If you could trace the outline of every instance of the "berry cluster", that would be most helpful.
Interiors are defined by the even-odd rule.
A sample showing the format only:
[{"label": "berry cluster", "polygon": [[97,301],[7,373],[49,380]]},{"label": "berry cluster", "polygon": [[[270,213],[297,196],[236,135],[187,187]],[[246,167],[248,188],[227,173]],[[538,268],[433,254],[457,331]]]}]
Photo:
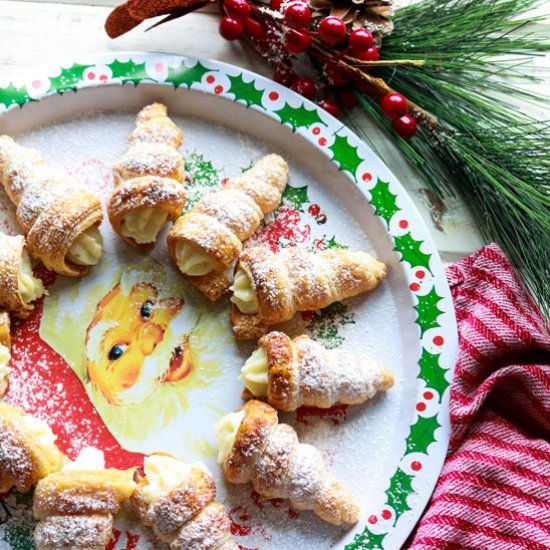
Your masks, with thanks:
[{"label": "berry cluster", "polygon": [[[263,3],[257,5],[251,0],[221,0],[225,14],[220,23],[220,33],[226,40],[234,40],[243,37],[275,67],[274,80],[290,88],[310,100],[316,100],[321,93],[316,84],[310,77],[297,75],[292,68],[291,55],[307,52],[319,68],[324,86],[321,92],[328,93],[336,98],[321,97],[317,103],[333,116],[340,116],[340,104],[351,110],[358,102],[354,88],[368,92],[348,64],[341,62],[345,55],[364,62],[376,62],[381,58],[373,34],[366,28],[353,29],[349,34],[345,21],[332,15],[315,19],[310,7],[305,0],[270,0],[268,10]],[[382,98],[381,105],[383,114],[392,121],[391,128],[404,139],[409,139],[416,133],[416,123],[413,117],[407,113],[407,101],[400,93],[391,93]],[[311,47],[313,43],[324,48],[329,48],[331,56],[321,54]],[[370,71],[371,67],[361,66],[362,73]]]}]

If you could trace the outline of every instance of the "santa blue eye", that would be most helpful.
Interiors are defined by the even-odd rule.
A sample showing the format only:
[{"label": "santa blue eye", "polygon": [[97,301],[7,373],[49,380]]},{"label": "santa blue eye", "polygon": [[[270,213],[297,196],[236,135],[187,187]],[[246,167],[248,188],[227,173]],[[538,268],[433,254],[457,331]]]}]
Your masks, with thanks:
[{"label": "santa blue eye", "polygon": [[145,301],[141,307],[140,313],[143,318],[147,319],[151,316],[153,309],[153,303],[150,301]]},{"label": "santa blue eye", "polygon": [[124,352],[124,348],[122,346],[114,345],[109,352],[108,358],[112,361],[116,361],[118,359],[122,356]]}]

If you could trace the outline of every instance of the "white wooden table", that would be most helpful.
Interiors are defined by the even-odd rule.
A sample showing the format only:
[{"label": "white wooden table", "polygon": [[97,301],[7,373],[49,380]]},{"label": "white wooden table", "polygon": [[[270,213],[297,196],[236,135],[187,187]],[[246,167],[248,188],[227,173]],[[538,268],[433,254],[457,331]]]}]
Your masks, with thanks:
[{"label": "white wooden table", "polygon": [[[82,53],[99,52],[133,51],[137,50],[186,54],[220,60],[241,66],[271,78],[273,72],[262,61],[239,42],[227,43],[218,34],[219,15],[212,9],[193,13],[148,32],[144,32],[147,23],[116,40],[109,39],[103,29],[104,22],[112,7],[122,2],[118,0],[65,0],[61,2],[0,0],[0,79],[4,80],[39,63]],[[475,225],[463,204],[457,200],[447,200],[444,206],[446,210],[437,224],[434,220],[433,210],[421,179],[417,177],[391,142],[376,128],[372,126],[373,141],[386,162],[410,192],[433,235],[436,244],[445,262],[451,262],[468,254],[484,243]],[[546,67],[550,66],[548,57],[538,62]],[[548,83],[536,85],[548,90]],[[370,124],[365,116],[365,124]],[[543,26],[550,30],[550,25]]]}]

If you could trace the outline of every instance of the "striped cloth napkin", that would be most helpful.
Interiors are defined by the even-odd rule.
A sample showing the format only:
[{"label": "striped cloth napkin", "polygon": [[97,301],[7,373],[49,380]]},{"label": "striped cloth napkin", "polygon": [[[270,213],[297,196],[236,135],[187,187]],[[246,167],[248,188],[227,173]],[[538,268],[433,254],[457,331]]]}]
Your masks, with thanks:
[{"label": "striped cloth napkin", "polygon": [[497,245],[492,244],[449,268],[447,272],[455,304],[459,331],[460,350],[450,394],[451,438],[448,456],[430,503],[406,547],[414,550],[429,549],[464,549],[507,550],[511,549],[550,550],[550,340],[549,329],[537,307],[521,286],[505,255]]}]

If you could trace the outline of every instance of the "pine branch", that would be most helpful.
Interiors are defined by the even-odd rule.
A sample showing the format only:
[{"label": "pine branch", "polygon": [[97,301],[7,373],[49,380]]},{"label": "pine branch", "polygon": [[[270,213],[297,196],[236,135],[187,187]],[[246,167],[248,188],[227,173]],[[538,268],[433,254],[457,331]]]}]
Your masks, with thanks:
[{"label": "pine branch", "polygon": [[387,83],[438,118],[438,128],[433,133],[422,128],[410,142],[397,138],[381,115],[379,107],[371,97],[359,95],[362,105],[394,138],[404,155],[418,170],[430,188],[440,195],[459,193],[472,209],[485,237],[499,242],[524,275],[527,285],[538,300],[546,317],[550,316],[550,123],[535,120],[517,108],[517,99],[541,105],[550,99],[522,88],[523,82],[539,80],[529,71],[532,58],[550,50],[550,40],[524,30],[534,19],[520,19],[521,14],[541,3],[537,0],[424,0],[396,12],[394,33],[386,38],[381,52],[384,59],[424,59],[423,67],[400,66],[375,70]]}]

